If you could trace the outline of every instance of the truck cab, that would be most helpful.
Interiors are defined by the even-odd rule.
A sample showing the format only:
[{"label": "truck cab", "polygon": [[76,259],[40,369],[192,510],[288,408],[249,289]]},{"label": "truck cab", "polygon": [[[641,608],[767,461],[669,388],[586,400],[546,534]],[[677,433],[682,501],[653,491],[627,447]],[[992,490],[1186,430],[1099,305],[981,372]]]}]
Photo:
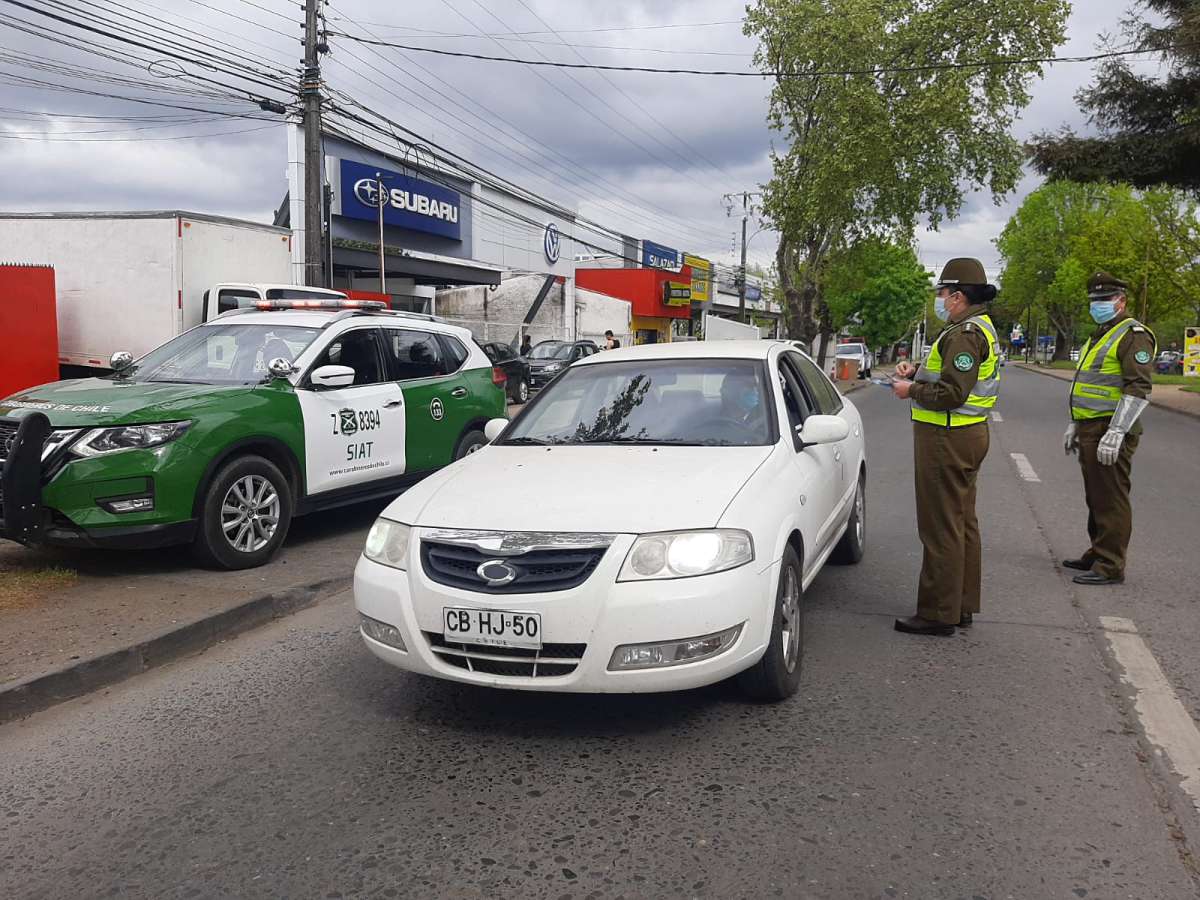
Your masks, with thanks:
[{"label": "truck cab", "polygon": [[254,308],[257,302],[267,300],[345,300],[348,296],[342,291],[299,285],[256,283],[219,283],[206,290],[203,295],[203,322],[211,321],[221,314],[235,309]]}]

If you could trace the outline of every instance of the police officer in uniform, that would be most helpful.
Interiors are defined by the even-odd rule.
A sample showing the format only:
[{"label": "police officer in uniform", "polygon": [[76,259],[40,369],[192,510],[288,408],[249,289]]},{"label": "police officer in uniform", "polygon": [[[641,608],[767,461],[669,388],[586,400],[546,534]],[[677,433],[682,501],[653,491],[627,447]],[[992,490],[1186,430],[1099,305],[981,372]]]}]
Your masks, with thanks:
[{"label": "police officer in uniform", "polygon": [[919,585],[917,615],[895,621],[896,630],[913,634],[952,635],[956,626],[967,627],[981,607],[981,540],[975,508],[977,475],[989,448],[988,416],[999,395],[998,335],[985,306],[997,296],[979,260],[960,257],[947,263],[937,284],[936,315],[946,323],[919,369],[908,361],[898,364],[892,390],[898,398],[910,400],[914,435],[914,463],[918,533],[924,549]]},{"label": "police officer in uniform", "polygon": [[1066,452],[1079,454],[1089,513],[1087,527],[1091,545],[1080,558],[1062,561],[1065,567],[1082,571],[1072,581],[1084,585],[1106,585],[1123,583],[1127,549],[1132,529],[1132,511],[1130,501],[1132,459],[1143,430],[1139,418],[1148,404],[1152,385],[1153,362],[1157,347],[1154,333],[1126,313],[1126,283],[1105,272],[1098,272],[1088,280],[1090,313],[1098,328],[1081,350],[1071,393],[1071,422],[1063,438]]}]

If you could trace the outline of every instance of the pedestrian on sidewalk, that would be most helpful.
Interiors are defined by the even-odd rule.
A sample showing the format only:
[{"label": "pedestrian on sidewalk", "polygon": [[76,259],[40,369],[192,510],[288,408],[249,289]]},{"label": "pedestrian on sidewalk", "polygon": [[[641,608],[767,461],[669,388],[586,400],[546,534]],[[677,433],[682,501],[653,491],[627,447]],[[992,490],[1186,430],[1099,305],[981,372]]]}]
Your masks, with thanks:
[{"label": "pedestrian on sidewalk", "polygon": [[1138,419],[1148,404],[1153,382],[1152,365],[1158,347],[1153,332],[1126,312],[1128,284],[1106,272],[1098,272],[1088,280],[1089,307],[1097,328],[1080,353],[1070,398],[1072,420],[1063,438],[1066,453],[1078,452],[1084,484],[1090,547],[1080,558],[1063,560],[1063,567],[1082,571],[1072,581],[1084,585],[1121,584],[1124,580],[1127,550],[1132,530],[1131,485],[1132,458],[1144,429]]},{"label": "pedestrian on sidewalk", "polygon": [[999,395],[998,335],[986,307],[997,295],[978,259],[958,258],[947,263],[936,286],[935,315],[946,324],[932,344],[927,359],[919,367],[906,360],[897,364],[893,390],[896,397],[910,401],[913,425],[917,531],[924,550],[915,615],[895,620],[896,631],[926,635],[952,635],[958,627],[969,626],[981,603],[981,539],[976,513],[976,479],[990,444],[988,417]]},{"label": "pedestrian on sidewalk", "polygon": [[522,338],[519,354],[522,357],[527,357],[532,349],[531,337],[526,333]]},{"label": "pedestrian on sidewalk", "polygon": [[614,337],[614,333],[610,330],[605,330],[605,344],[604,349],[607,350],[618,349],[621,345],[619,339]]}]

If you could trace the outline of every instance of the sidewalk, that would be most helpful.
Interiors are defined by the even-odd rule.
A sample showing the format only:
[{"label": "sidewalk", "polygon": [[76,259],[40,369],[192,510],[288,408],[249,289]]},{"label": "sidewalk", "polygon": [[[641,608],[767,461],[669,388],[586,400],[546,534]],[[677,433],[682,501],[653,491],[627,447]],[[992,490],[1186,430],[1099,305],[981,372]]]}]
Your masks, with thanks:
[{"label": "sidewalk", "polygon": [[[1179,385],[1155,385],[1152,391],[1151,400],[1152,405],[1196,418],[1200,418],[1200,394],[1183,391]],[[1068,382],[1073,380],[1074,372],[1070,371],[1037,366],[1021,362],[1010,362],[1013,366]]]},{"label": "sidewalk", "polygon": [[256,569],[226,573],[198,568],[185,547],[155,551],[59,551],[47,548],[29,548],[0,539],[0,578],[12,588],[0,591],[0,722],[102,686],[209,645],[269,619],[310,604],[348,587],[367,531],[385,503],[357,505],[295,520],[282,550],[270,564]]}]

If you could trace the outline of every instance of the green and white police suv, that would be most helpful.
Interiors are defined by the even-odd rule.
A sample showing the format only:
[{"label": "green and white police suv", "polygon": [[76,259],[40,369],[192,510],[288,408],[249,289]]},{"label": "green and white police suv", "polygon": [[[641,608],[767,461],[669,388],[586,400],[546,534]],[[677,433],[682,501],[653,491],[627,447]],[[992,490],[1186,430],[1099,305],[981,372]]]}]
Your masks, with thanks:
[{"label": "green and white police suv", "polygon": [[171,340],[134,362],[127,353],[113,355],[113,375],[41,385],[0,400],[0,457],[3,461],[0,534],[19,542],[82,546],[155,547],[189,542],[204,563],[231,569],[262,565],[279,549],[293,516],[361,500],[394,495],[422,477],[485,445],[484,423],[505,414],[504,373],[494,367],[467,330],[424,317],[386,311],[380,303],[333,301],[261,301],[253,308],[226,313]]}]

